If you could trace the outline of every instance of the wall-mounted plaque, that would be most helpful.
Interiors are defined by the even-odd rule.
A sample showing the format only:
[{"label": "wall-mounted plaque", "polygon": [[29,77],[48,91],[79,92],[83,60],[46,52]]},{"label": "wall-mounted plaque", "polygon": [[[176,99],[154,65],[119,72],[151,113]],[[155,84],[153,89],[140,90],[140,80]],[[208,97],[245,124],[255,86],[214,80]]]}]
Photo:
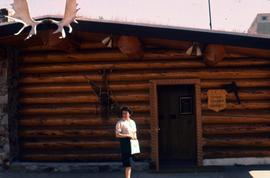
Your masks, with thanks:
[{"label": "wall-mounted plaque", "polygon": [[218,112],[225,109],[226,107],[226,97],[227,93],[226,90],[220,89],[210,89],[212,90],[208,90],[207,94],[208,98],[208,108],[215,111],[216,112]]}]

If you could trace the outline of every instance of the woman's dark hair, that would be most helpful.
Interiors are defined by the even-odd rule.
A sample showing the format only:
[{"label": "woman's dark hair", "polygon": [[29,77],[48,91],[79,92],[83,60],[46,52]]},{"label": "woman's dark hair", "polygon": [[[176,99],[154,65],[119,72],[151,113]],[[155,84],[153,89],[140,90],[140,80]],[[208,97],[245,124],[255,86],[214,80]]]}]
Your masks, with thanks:
[{"label": "woman's dark hair", "polygon": [[124,111],[128,111],[131,116],[133,112],[128,106],[122,106],[120,110],[120,111],[119,115],[122,116],[122,112]]}]

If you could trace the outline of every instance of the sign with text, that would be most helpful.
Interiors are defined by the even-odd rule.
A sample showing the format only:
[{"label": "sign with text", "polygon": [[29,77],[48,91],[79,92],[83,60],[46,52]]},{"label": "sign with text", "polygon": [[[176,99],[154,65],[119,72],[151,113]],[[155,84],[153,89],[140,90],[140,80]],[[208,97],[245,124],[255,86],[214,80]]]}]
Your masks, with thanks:
[{"label": "sign with text", "polygon": [[226,107],[226,97],[227,93],[226,90],[220,89],[212,89],[207,91],[208,101],[208,108],[215,111],[216,112],[218,112],[225,109]]}]

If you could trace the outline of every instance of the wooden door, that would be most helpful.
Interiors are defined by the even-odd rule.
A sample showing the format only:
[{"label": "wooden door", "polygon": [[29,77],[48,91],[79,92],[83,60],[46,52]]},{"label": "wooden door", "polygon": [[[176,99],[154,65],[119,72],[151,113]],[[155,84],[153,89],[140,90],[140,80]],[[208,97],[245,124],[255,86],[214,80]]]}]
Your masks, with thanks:
[{"label": "wooden door", "polygon": [[195,106],[195,90],[193,85],[172,85],[168,86],[157,86],[158,96],[158,109],[159,129],[160,127],[159,136],[159,155],[160,165],[177,165],[183,164],[184,165],[196,164],[196,147]]}]

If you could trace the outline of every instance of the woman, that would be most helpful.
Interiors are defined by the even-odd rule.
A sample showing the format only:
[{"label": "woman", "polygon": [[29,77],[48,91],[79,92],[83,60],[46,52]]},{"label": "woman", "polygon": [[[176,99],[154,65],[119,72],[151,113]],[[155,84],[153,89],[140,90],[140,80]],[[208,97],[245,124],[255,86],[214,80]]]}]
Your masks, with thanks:
[{"label": "woman", "polygon": [[130,178],[131,174],[131,164],[133,161],[133,156],[131,153],[130,143],[130,139],[137,139],[137,133],[136,125],[135,121],[130,118],[132,111],[128,108],[130,107],[124,106],[126,107],[122,107],[120,111],[121,117],[121,119],[117,122],[116,127],[115,134],[116,132],[116,137],[120,139],[121,151],[121,155],[123,167],[125,168],[125,178]]}]

